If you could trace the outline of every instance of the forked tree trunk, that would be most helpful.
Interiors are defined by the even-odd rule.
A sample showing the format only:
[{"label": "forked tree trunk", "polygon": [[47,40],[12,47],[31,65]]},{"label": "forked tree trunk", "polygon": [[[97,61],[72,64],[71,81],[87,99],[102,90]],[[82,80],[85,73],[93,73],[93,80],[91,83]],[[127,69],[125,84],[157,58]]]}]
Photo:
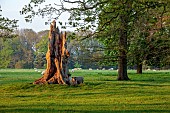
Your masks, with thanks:
[{"label": "forked tree trunk", "polygon": [[67,49],[66,40],[66,32],[62,33],[62,32],[60,33],[58,28],[56,28],[56,23],[57,22],[53,21],[50,26],[49,37],[48,50],[46,54],[47,66],[45,72],[42,77],[34,82],[33,84],[66,84],[66,83],[68,80],[68,68],[67,66],[68,58],[70,55]]}]

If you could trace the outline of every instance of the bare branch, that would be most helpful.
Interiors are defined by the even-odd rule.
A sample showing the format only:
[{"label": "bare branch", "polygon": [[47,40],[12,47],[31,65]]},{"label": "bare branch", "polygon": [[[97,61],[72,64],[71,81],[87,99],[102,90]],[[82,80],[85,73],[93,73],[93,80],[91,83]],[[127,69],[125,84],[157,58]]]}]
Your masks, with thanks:
[{"label": "bare branch", "polygon": [[81,4],[85,3],[80,0],[76,1],[64,0],[63,0],[64,2],[69,3],[83,3]]},{"label": "bare branch", "polygon": [[102,26],[102,28],[108,24],[109,23],[111,23],[111,21],[119,16],[119,12],[117,15],[112,17],[109,21],[105,22]]},{"label": "bare branch", "polygon": [[71,11],[71,10],[75,10],[86,11],[87,10],[96,8],[97,6],[108,2],[108,0],[102,2],[98,2],[92,6],[91,7],[87,7],[89,6],[85,3],[87,2],[83,2],[79,0],[80,1],[75,1],[63,0],[64,2],[69,3],[75,3],[82,4],[83,7],[81,8],[76,8],[78,7],[74,8],[76,7],[72,8],[68,9],[69,8],[65,8],[62,6],[64,10]]}]

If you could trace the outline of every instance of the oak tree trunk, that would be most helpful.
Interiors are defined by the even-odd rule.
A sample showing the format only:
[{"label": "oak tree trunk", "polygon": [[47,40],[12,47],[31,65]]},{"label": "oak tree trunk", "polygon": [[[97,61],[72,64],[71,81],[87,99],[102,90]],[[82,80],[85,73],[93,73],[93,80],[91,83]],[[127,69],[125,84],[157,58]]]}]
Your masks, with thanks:
[{"label": "oak tree trunk", "polygon": [[118,80],[129,80],[127,73],[127,24],[126,17],[123,16],[125,15],[121,15],[120,17],[121,23],[120,33],[119,42],[119,52],[118,67]]},{"label": "oak tree trunk", "polygon": [[66,40],[66,32],[62,33],[62,32],[60,33],[58,28],[56,28],[56,23],[57,22],[53,21],[50,26],[49,37],[48,36],[49,41],[48,46],[48,50],[46,54],[47,66],[45,72],[42,77],[34,82],[33,84],[66,84],[66,83],[68,80],[68,69],[67,65],[68,61],[68,58],[70,55],[67,49]]},{"label": "oak tree trunk", "polygon": [[137,74],[142,74],[142,63],[138,63],[137,66]]}]

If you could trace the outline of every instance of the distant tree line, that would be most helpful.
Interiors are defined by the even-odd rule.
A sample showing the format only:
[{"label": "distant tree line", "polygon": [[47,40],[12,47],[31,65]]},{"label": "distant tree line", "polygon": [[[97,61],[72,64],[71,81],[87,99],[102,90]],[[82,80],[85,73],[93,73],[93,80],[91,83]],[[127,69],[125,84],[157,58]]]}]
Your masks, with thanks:
[{"label": "distant tree line", "polygon": [[[42,31],[41,31],[37,33],[31,29],[20,29],[22,30],[18,30],[14,31],[16,35],[15,37],[11,38],[0,38],[0,52],[1,50],[0,59],[0,68],[45,68],[46,66],[46,60],[45,56],[48,48],[47,49],[48,41],[48,30]],[[82,41],[82,42],[75,40],[71,38],[70,32],[68,32],[68,41],[67,39],[68,49],[71,54],[71,56],[69,60],[69,67],[70,69],[75,68],[86,68],[84,69],[93,68],[98,68],[99,66],[96,62],[92,62],[89,60],[94,54],[96,54],[91,51],[95,49],[94,45],[96,42],[96,44],[99,42],[93,40],[89,41]],[[86,44],[86,49],[85,47]]]},{"label": "distant tree line", "polygon": [[[45,68],[46,66],[46,61],[45,56],[47,51],[48,37],[48,30],[42,31],[41,31],[37,33],[31,29],[20,29],[22,30],[14,31],[17,36],[12,38],[0,38],[0,52],[1,50],[0,59],[0,68]],[[90,69],[88,68],[97,69],[110,69],[108,68],[116,69],[118,68],[118,64],[116,61],[116,52],[113,51],[112,54],[115,58],[113,57],[108,57],[107,55],[109,54],[110,50],[105,43],[101,42],[101,39],[89,38],[82,40],[77,40],[80,38],[77,38],[83,35],[83,34],[79,32],[74,33],[72,32],[67,32],[67,45],[71,55],[69,59],[69,67],[70,69],[77,68]],[[132,50],[130,50],[128,66],[129,69],[137,69],[137,66],[134,61],[134,55],[145,55],[142,51],[148,51],[148,56],[146,57],[151,57],[145,60],[143,68],[153,68],[166,69],[170,68],[168,61],[169,57],[169,54],[163,56],[158,53],[160,49],[160,53],[165,50],[167,51],[169,50],[169,46],[165,45],[170,43],[168,40],[163,41],[163,37],[161,41],[159,38],[155,37],[155,41],[154,39],[153,42],[147,42],[151,45],[146,44],[146,41],[142,42],[142,38],[140,38],[139,42],[135,42],[131,41],[131,43],[135,43],[132,45],[139,48],[139,43],[143,43],[143,48],[140,49],[142,50],[137,50],[135,51],[131,46]],[[115,62],[107,62],[114,58]],[[155,53],[153,50],[149,50],[153,48],[155,48]],[[143,58],[142,56],[138,58]],[[165,36],[168,35],[167,33]],[[106,38],[105,41],[107,41]],[[107,44],[109,43],[108,41]],[[148,50],[145,49],[147,48]]]}]

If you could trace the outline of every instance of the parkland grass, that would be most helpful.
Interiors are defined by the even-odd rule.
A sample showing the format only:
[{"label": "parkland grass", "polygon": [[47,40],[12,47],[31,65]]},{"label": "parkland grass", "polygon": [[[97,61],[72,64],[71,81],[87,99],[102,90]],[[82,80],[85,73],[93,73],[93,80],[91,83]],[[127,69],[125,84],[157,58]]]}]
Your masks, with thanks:
[{"label": "parkland grass", "polygon": [[10,112],[17,113],[40,113],[44,112],[53,113],[55,112],[60,113],[64,113],[79,112],[83,113],[87,112],[102,113],[120,113],[125,112],[130,113],[134,112],[135,113],[170,113],[170,70],[164,71],[144,71],[144,73],[140,75],[135,73],[135,71],[128,71],[129,78],[132,80],[128,81],[117,81],[117,71],[101,70],[83,70],[75,71],[71,76],[84,76],[84,84],[76,86],[59,85],[55,84],[45,85],[33,85],[32,82],[36,79],[40,78],[41,74],[33,70],[15,69],[0,69],[0,113],[6,113]]}]

